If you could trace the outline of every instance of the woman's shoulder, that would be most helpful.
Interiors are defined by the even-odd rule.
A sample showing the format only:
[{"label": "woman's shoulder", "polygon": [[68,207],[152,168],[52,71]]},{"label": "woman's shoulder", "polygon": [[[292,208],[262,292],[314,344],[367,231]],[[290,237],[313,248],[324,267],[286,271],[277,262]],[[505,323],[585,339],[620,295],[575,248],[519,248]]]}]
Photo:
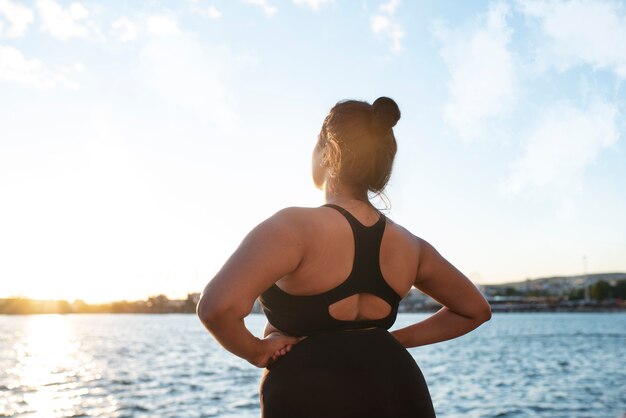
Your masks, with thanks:
[{"label": "woman's shoulder", "polygon": [[310,221],[312,216],[316,216],[319,212],[320,207],[309,207],[290,206],[281,209],[274,213],[269,219],[273,219],[278,221],[291,222],[298,223]]},{"label": "woman's shoulder", "polygon": [[404,236],[409,239],[417,239],[418,237],[404,226],[393,221],[389,221],[397,231],[398,233],[403,235]]},{"label": "woman's shoulder", "polygon": [[287,207],[279,210],[256,225],[244,238],[244,242],[252,243],[256,246],[276,246],[277,243],[294,248],[299,248],[307,240],[303,226],[303,222],[306,218],[306,213],[309,208],[293,207]]},{"label": "woman's shoulder", "polygon": [[301,230],[309,225],[319,222],[320,214],[320,207],[307,207],[291,206],[280,209],[263,222],[295,231]]},{"label": "woman's shoulder", "polygon": [[418,236],[402,225],[398,223],[387,217],[387,220],[390,232],[392,232],[396,238],[402,240],[406,245],[413,246],[418,250],[423,240]]}]

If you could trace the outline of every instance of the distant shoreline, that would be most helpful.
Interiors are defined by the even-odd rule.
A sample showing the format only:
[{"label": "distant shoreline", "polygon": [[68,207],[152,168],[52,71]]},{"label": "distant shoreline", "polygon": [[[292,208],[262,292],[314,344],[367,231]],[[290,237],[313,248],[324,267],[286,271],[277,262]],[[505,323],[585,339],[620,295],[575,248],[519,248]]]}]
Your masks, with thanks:
[{"label": "distant shoreline", "polygon": [[[98,304],[89,304],[80,300],[71,302],[64,300],[37,300],[25,298],[10,298],[0,299],[0,314],[7,315],[66,314],[170,314],[178,313],[195,314],[200,293],[189,293],[186,299],[170,299],[163,295],[153,296],[146,300],[132,301],[120,301]],[[626,302],[621,299],[591,300],[572,300],[554,297],[493,296],[486,296],[493,313],[510,312],[558,312],[562,313],[589,312],[626,312]],[[442,307],[437,302],[416,291],[411,293],[400,302],[398,313],[433,313]],[[252,313],[262,313],[261,307],[257,299],[252,309]]]},{"label": "distant shoreline", "polygon": [[[553,312],[560,313],[597,312],[626,312],[626,273],[599,273],[580,276],[565,276],[549,277],[496,285],[477,285],[490,304],[493,313]],[[168,314],[177,313],[194,314],[200,297],[200,292],[188,293],[186,299],[171,299],[162,294],[149,297],[145,300],[126,301],[126,300],[95,304],[91,304],[81,300],[40,300],[18,297],[0,298],[0,314],[7,315],[66,314],[100,313],[115,314],[123,313],[144,314]],[[398,311],[402,313],[428,313],[437,311],[442,306],[431,298],[416,289],[412,289],[400,303]],[[261,307],[257,299],[252,309],[252,313],[261,313]]]},{"label": "distant shoreline", "polygon": [[[195,312],[122,312],[100,311],[98,312],[8,312],[0,312],[0,316],[23,316],[46,315],[195,315]],[[506,314],[516,314],[521,313],[525,314],[550,313],[626,313],[626,308],[622,307],[614,307],[612,308],[599,308],[577,309],[523,309],[517,310],[513,309],[503,310],[493,310],[493,315]],[[432,313],[436,312],[436,309],[422,309],[424,310],[399,311],[398,314]],[[263,315],[263,312],[251,312],[250,315]]]}]

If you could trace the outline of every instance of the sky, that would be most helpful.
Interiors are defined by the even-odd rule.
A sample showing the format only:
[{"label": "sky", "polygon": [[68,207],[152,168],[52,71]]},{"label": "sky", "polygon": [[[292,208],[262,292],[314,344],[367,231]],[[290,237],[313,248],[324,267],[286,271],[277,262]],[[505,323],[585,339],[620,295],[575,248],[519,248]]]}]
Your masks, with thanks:
[{"label": "sky", "polygon": [[161,293],[177,298],[202,289],[251,228],[285,206],[321,206],[324,195],[312,185],[310,156],[324,117],[336,102],[347,98],[372,102],[381,95],[395,99],[403,114],[395,130],[399,148],[387,195],[390,205],[387,215],[430,243],[476,283],[497,283],[553,275],[626,271],[626,93],[626,4],[613,1],[477,1],[205,0],[170,2],[0,0],[0,296],[81,299],[91,302],[142,298]]}]

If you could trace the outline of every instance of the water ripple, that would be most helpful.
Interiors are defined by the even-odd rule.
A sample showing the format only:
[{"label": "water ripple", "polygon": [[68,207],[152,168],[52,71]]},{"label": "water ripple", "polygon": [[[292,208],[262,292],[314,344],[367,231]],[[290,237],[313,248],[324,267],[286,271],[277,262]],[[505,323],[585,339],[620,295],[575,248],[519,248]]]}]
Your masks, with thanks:
[{"label": "water ripple", "polygon": [[[258,386],[262,371],[220,349],[193,315],[67,315],[63,316],[0,316],[0,369],[5,371],[0,377],[0,417],[76,417],[97,416],[117,418],[126,417],[259,417]],[[456,340],[410,350],[426,377],[439,417],[574,418],[600,417],[621,418],[626,411],[626,314],[501,314],[475,332]],[[400,314],[396,328],[426,317],[417,314]],[[258,335],[265,321],[261,316],[252,316],[246,321]]]}]

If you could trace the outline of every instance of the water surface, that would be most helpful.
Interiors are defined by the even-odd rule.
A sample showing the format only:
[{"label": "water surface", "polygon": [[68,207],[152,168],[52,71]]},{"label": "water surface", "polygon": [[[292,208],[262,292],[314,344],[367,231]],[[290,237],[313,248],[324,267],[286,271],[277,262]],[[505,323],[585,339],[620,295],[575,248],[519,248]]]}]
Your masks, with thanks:
[{"label": "water surface", "polygon": [[[231,355],[218,346],[193,315],[62,315],[0,316],[0,416],[31,417],[101,416],[113,417],[259,417],[258,384],[262,371]],[[498,314],[477,331],[455,340],[409,350],[424,372],[439,417],[506,417],[621,418],[626,412],[626,313],[575,313],[547,314]],[[425,318],[426,314],[399,314],[396,328]],[[257,335],[264,325],[264,316],[253,315],[246,321]]]}]

